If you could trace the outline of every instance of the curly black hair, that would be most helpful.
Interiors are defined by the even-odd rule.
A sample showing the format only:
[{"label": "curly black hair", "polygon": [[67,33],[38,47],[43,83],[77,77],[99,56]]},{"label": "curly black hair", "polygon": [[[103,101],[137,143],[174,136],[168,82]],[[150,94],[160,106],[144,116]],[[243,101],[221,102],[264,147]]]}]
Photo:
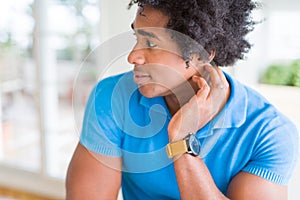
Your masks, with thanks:
[{"label": "curly black hair", "polygon": [[[138,3],[139,6],[150,5],[154,8],[159,10],[170,17],[169,21],[166,28],[174,30],[188,36],[201,45],[208,52],[215,51],[215,56],[213,62],[218,66],[231,66],[239,59],[244,59],[246,53],[248,53],[251,47],[250,43],[244,38],[251,30],[252,32],[255,23],[251,17],[251,11],[259,6],[258,4],[249,0],[131,0],[128,7],[130,8],[133,4]],[[190,45],[183,41],[177,40],[182,50],[182,55],[184,59],[188,59],[192,53],[196,52]]]}]

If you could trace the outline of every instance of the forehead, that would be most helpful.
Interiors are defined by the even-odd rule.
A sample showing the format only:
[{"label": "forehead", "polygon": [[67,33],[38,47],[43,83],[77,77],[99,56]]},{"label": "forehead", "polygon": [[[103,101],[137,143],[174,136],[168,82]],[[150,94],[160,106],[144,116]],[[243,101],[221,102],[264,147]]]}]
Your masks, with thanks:
[{"label": "forehead", "polygon": [[169,17],[160,11],[146,4],[143,7],[139,7],[137,11],[134,23],[134,27],[136,28],[151,27],[159,27],[161,28],[166,27],[167,23],[168,23]]}]

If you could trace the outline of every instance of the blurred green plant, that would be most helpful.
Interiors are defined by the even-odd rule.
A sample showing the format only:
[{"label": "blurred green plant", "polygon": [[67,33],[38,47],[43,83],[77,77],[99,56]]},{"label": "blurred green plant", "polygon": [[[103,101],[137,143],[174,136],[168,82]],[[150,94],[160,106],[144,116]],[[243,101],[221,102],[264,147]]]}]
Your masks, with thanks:
[{"label": "blurred green plant", "polygon": [[261,80],[263,83],[277,85],[291,85],[291,77],[290,68],[283,65],[276,64],[273,65],[269,66],[266,71],[263,75]]},{"label": "blurred green plant", "polygon": [[295,86],[300,87],[300,59],[298,59],[289,64],[271,64],[263,74],[261,78],[261,82],[267,84],[278,85],[282,85]]},{"label": "blurred green plant", "polygon": [[291,64],[290,69],[291,67],[292,78],[291,76],[292,85],[299,87],[300,87],[300,59],[295,61]]}]

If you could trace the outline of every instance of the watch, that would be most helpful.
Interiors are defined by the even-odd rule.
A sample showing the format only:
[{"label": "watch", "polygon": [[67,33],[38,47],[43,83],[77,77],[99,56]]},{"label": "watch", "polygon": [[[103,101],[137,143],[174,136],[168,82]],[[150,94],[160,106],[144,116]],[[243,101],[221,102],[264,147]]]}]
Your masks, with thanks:
[{"label": "watch", "polygon": [[186,153],[190,154],[194,156],[198,156],[200,153],[201,148],[200,147],[200,142],[198,138],[193,134],[189,134],[187,137],[182,140],[171,143],[169,143],[166,147],[167,154],[169,158],[172,158],[177,155],[181,154]]}]

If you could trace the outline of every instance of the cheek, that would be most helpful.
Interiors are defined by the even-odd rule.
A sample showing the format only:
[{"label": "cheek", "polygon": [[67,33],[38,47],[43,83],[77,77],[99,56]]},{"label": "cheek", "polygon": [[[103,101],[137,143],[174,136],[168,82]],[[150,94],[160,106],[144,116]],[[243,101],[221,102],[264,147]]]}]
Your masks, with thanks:
[{"label": "cheek", "polygon": [[153,69],[156,67],[153,68],[152,78],[154,81],[158,82],[164,86],[165,85],[172,85],[175,83],[177,83],[182,82],[186,80],[185,73],[186,69],[179,69],[174,67],[164,66],[157,66],[157,69]]},{"label": "cheek", "polygon": [[153,63],[159,63],[166,66],[167,67],[172,68],[177,70],[180,69],[184,69],[186,65],[185,66],[185,62],[182,57],[178,54],[174,53],[174,51],[161,50],[157,50],[153,55]]},{"label": "cheek", "polygon": [[169,59],[170,61],[167,67],[170,69],[168,70],[175,71],[172,73],[183,75],[187,72],[186,65],[185,61],[181,58],[178,58],[177,55],[174,59],[174,57]]},{"label": "cheek", "polygon": [[172,87],[184,82],[185,81],[191,77],[191,69],[187,69],[185,61],[178,55],[164,52],[160,52],[160,54],[156,54],[151,61],[148,62],[148,65],[144,66],[145,67],[151,72],[152,80],[153,81],[169,88],[173,88]]},{"label": "cheek", "polygon": [[154,79],[158,79],[165,80],[162,82],[167,82],[169,83],[174,81],[178,83],[187,80],[189,71],[186,68],[185,62],[169,62],[167,63],[158,65],[154,65],[152,68],[153,76]]}]

